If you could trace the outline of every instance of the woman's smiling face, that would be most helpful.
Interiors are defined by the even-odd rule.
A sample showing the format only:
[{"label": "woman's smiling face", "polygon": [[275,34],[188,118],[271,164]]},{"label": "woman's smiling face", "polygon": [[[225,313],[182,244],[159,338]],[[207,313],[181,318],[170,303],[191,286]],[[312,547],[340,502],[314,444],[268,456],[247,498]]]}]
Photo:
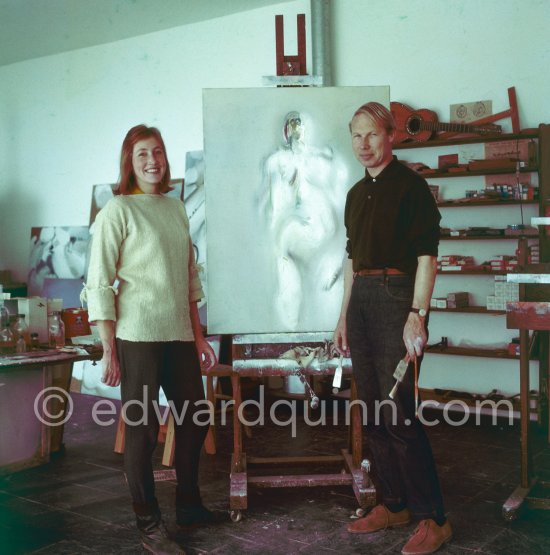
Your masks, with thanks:
[{"label": "woman's smiling face", "polygon": [[137,185],[143,193],[158,193],[166,170],[166,159],[164,151],[159,141],[153,137],[136,142],[133,148],[132,163]]}]

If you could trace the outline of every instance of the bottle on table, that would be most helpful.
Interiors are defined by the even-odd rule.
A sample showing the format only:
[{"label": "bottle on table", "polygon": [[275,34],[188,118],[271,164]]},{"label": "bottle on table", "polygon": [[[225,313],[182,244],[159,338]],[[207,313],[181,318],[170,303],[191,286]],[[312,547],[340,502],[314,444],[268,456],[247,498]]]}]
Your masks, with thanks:
[{"label": "bottle on table", "polygon": [[[15,322],[13,326],[13,332],[15,336],[17,343],[19,344],[20,339],[22,339],[24,345],[24,349],[22,351],[18,349],[17,352],[24,352],[30,349],[30,331],[25,318],[25,314],[18,314]],[[21,348],[21,345],[17,345],[19,349]]]},{"label": "bottle on table", "polygon": [[15,351],[17,353],[24,353],[28,351],[27,345],[23,336],[19,336],[19,337],[16,342]]},{"label": "bottle on table", "polygon": [[4,300],[3,285],[0,284],[0,329],[3,329],[9,323],[10,319],[10,315],[9,311],[5,305]]},{"label": "bottle on table", "polygon": [[9,319],[5,326],[0,329],[0,355],[5,355],[14,354],[16,346],[16,341],[13,333],[10,327]]},{"label": "bottle on table", "polygon": [[59,311],[55,311],[49,316],[48,321],[49,343],[50,348],[61,348],[65,346],[65,327]]}]

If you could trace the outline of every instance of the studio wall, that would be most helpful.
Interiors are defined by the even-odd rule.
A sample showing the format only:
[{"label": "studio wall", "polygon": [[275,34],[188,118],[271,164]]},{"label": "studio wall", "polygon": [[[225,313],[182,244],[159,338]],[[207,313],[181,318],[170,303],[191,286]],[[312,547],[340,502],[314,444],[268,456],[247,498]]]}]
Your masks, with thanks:
[{"label": "studio wall", "polygon": [[[25,281],[28,269],[30,232],[32,227],[87,225],[93,185],[116,181],[119,148],[127,128],[142,122],[160,127],[165,138],[174,178],[184,176],[185,152],[203,150],[202,97],[203,88],[261,87],[263,75],[275,75],[275,42],[274,15],[284,13],[288,53],[295,49],[295,14],[305,13],[310,47],[310,1],[298,0],[120,41],[0,67],[0,269],[11,269],[16,280]],[[508,108],[507,87],[515,86],[518,98],[520,121],[523,128],[550,122],[550,41],[550,0],[421,0],[334,0],[330,2],[331,60],[334,86],[390,86],[390,99],[436,110],[442,121],[446,121],[451,103],[491,99],[495,110]],[[426,369],[423,380],[432,372],[434,384],[442,377],[464,384],[483,379],[446,363],[444,369]],[[503,378],[513,390],[518,371],[512,365]],[[505,131],[510,131],[509,122],[502,122]]]}]

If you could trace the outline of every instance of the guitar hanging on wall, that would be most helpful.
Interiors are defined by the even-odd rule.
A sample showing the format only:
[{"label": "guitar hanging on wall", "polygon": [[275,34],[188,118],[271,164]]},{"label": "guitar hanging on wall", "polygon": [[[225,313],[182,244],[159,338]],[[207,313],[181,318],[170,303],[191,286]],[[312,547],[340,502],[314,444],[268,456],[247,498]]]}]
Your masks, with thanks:
[{"label": "guitar hanging on wall", "polygon": [[400,143],[408,140],[420,142],[429,140],[438,131],[448,131],[456,133],[495,134],[500,134],[502,130],[501,126],[493,124],[477,125],[473,125],[453,123],[440,123],[435,112],[427,109],[414,110],[407,105],[397,102],[390,102],[390,109],[396,123],[396,131],[393,143]]}]

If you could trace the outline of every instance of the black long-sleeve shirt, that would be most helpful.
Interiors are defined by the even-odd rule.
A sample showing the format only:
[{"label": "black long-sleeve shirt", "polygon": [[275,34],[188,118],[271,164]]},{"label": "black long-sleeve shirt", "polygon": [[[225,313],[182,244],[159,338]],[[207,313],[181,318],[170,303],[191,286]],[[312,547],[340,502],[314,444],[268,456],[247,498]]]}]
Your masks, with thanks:
[{"label": "black long-sleeve shirt", "polygon": [[423,255],[437,256],[438,250],[441,216],[425,179],[401,163],[394,157],[379,175],[373,179],[366,170],[366,175],[349,190],[346,201],[345,214],[345,223],[347,231],[347,256],[353,260],[353,270],[391,268],[395,268],[412,275],[416,273],[417,257]]}]

